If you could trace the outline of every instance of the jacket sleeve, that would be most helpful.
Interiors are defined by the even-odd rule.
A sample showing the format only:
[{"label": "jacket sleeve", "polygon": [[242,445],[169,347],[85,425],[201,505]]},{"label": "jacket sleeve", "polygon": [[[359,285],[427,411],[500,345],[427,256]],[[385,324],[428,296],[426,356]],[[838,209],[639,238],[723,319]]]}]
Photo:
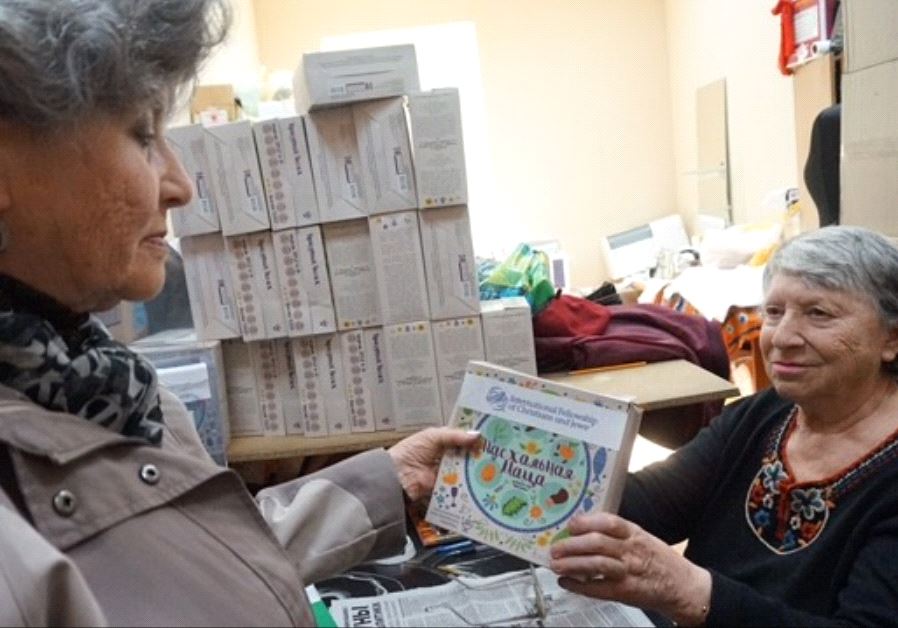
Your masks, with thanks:
[{"label": "jacket sleeve", "polygon": [[305,582],[314,582],[342,571],[364,560],[397,553],[402,549],[405,538],[405,522],[403,494],[392,460],[387,452],[381,449],[365,452],[313,474],[260,491],[256,497],[261,513],[288,554]]},{"label": "jacket sleeve", "polygon": [[38,534],[13,508],[4,493],[0,490],[0,626],[107,626],[108,622],[80,572],[72,562]]}]

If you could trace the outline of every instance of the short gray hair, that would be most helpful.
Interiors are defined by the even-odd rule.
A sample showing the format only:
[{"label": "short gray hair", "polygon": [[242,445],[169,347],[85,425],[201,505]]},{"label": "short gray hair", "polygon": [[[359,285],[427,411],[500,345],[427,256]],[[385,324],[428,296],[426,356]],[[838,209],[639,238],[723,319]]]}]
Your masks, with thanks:
[{"label": "short gray hair", "polygon": [[200,65],[214,46],[222,42],[230,25],[231,13],[225,0],[0,0],[0,118],[42,129],[62,128],[98,113],[120,114],[141,106],[148,106],[168,113],[175,105],[179,90],[192,82]]},{"label": "short gray hair", "polygon": [[883,324],[890,329],[898,326],[898,248],[882,235],[866,228],[850,226],[829,226],[804,233],[786,242],[773,256],[766,266],[763,277],[763,288],[765,295],[774,276],[782,274],[798,277],[810,285],[833,290],[847,291],[868,297],[877,307]]}]

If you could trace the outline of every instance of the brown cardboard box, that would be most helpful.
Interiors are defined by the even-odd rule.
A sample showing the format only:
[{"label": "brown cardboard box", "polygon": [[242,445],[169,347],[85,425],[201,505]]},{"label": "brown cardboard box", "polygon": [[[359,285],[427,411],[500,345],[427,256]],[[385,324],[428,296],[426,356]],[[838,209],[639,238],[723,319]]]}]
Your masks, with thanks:
[{"label": "brown cardboard box", "polygon": [[845,47],[844,51],[846,72],[855,72],[882,63],[898,59],[898,3],[893,0],[847,0],[842,3],[845,32]]},{"label": "brown cardboard box", "polygon": [[[195,123],[212,124],[234,121],[238,119],[234,90],[232,85],[201,85],[197,86],[190,105],[191,121]],[[225,116],[222,120],[219,112],[224,112]]]},{"label": "brown cardboard box", "polygon": [[846,74],[843,78],[841,192],[842,196],[840,222],[844,224],[864,226],[892,236],[898,235],[898,214],[894,202],[898,195],[898,127],[895,123],[895,112],[898,108],[898,59]]}]

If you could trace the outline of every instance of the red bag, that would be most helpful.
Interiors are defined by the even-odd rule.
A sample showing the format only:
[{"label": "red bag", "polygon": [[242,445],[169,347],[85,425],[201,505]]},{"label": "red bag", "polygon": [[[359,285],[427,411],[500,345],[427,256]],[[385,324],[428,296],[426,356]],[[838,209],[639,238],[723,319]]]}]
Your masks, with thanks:
[{"label": "red bag", "polygon": [[598,336],[604,332],[611,318],[609,310],[604,306],[580,297],[563,294],[553,299],[534,319],[534,337],[563,337]]}]

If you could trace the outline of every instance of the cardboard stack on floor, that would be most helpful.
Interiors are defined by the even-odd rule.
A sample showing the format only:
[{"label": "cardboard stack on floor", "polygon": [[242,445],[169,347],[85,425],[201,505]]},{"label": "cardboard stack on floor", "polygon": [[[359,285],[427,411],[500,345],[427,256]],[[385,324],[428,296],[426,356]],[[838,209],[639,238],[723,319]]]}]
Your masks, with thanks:
[{"label": "cardboard stack on floor", "polygon": [[195,327],[199,339],[222,341],[232,435],[301,435],[312,437],[441,425],[450,414],[469,359],[484,359],[535,374],[530,312],[524,299],[490,303],[481,311],[470,227],[458,89],[420,91],[413,46],[392,47],[305,55],[296,79],[297,117],[253,122],[236,122],[208,128],[197,125],[169,129],[168,136],[195,182],[196,194],[190,206],[173,212],[175,235],[180,236]]}]

